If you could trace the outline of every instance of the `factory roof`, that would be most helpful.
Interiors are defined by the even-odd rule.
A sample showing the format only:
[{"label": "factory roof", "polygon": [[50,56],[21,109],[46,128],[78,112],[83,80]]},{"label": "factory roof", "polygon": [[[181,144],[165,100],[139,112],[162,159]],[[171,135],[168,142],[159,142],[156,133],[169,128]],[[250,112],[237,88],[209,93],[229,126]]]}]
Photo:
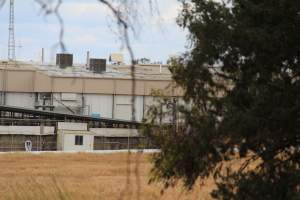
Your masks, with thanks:
[{"label": "factory roof", "polygon": [[[23,62],[19,61],[15,62],[0,61],[0,69],[14,70],[37,71],[49,76],[58,77],[73,77],[96,78],[106,78],[127,79],[131,79],[131,66],[123,64],[119,65],[107,65],[106,71],[102,73],[95,73],[89,70],[86,65],[82,64],[75,64],[72,66],[64,68],[60,68],[53,64],[43,64],[31,62]],[[148,65],[135,65],[135,78],[140,80],[140,79],[163,80],[171,80],[171,74],[169,70],[167,65],[150,64]]]},{"label": "factory roof", "polygon": [[[0,83],[0,88],[6,92],[41,92],[74,93],[110,94],[131,95],[133,94],[132,87],[131,66],[125,65],[108,65],[105,72],[98,74],[87,69],[86,65],[74,65],[73,67],[59,68],[58,66],[51,64],[42,64],[30,62],[12,62],[0,61],[0,76],[2,80]],[[135,81],[136,89],[134,94],[139,95],[151,95],[153,90],[164,90],[165,95],[177,96],[181,96],[182,92],[181,88],[178,88],[172,80],[170,72],[167,65],[135,65]]]}]

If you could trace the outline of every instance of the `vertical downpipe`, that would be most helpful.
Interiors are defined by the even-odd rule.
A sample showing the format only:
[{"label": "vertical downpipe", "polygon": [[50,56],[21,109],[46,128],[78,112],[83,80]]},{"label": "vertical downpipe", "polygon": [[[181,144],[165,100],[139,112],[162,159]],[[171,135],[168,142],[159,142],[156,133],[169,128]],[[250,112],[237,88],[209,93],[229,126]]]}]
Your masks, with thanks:
[{"label": "vertical downpipe", "polygon": [[4,77],[3,80],[3,103],[1,104],[6,105],[6,95],[7,85],[6,87],[7,83],[7,78],[8,74],[7,69],[8,65],[7,67],[8,63],[6,63],[5,68],[5,70],[3,72]]},{"label": "vertical downpipe", "polygon": [[50,100],[50,105],[51,105],[50,109],[52,112],[54,108],[53,105],[53,93],[51,91]]},{"label": "vertical downpipe", "polygon": [[81,99],[82,97],[81,102],[82,100],[82,109],[80,110],[82,110],[81,114],[84,115],[85,115],[84,111],[85,105],[85,100],[83,92],[81,95],[82,95]]}]

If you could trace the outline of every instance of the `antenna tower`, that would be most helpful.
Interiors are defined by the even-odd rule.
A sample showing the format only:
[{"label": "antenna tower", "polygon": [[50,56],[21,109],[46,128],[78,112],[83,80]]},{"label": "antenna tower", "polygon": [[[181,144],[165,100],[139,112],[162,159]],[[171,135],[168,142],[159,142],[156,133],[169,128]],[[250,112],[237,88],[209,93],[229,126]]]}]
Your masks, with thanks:
[{"label": "antenna tower", "polygon": [[10,4],[9,21],[9,30],[8,47],[8,60],[14,61],[16,59],[15,54],[15,46],[14,29],[14,0],[10,0]]}]

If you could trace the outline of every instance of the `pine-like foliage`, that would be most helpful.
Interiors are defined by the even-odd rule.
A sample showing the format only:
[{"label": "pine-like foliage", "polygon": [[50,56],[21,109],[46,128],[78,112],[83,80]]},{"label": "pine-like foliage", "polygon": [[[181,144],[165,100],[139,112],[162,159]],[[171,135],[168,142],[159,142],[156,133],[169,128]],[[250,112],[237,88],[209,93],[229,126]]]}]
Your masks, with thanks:
[{"label": "pine-like foliage", "polygon": [[[174,184],[179,180],[183,180],[187,187],[191,189],[197,179],[214,175],[218,187],[211,195],[217,199],[300,199],[300,81],[300,0],[233,0],[226,2],[203,0],[184,0],[181,14],[178,19],[178,24],[189,31],[191,50],[177,59],[171,60],[171,69],[174,81],[184,90],[184,100],[190,104],[189,108],[178,108],[179,113],[184,116],[184,122],[177,123],[176,128],[166,125],[160,126],[155,119],[158,115],[152,113],[145,125],[144,130],[161,149],[161,153],[157,154],[153,157],[154,164],[152,181],[159,180],[164,182],[166,186]],[[224,165],[234,159],[238,159],[244,161],[238,169],[233,169],[229,166],[225,171]]]}]

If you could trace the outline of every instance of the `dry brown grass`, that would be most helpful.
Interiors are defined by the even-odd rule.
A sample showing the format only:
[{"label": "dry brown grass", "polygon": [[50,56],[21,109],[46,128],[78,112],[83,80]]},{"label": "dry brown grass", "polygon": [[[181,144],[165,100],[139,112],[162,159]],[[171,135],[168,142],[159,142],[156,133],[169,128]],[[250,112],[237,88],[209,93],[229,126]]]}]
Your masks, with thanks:
[{"label": "dry brown grass", "polygon": [[160,184],[154,184],[148,185],[150,167],[149,156],[144,154],[139,157],[138,178],[136,175],[135,161],[138,154],[130,154],[131,163],[130,168],[130,186],[126,192],[122,192],[126,186],[127,164],[127,153],[111,154],[88,154],[84,153],[72,154],[43,154],[37,155],[21,153],[15,154],[4,154],[0,155],[0,199],[24,199],[33,200],[38,199],[42,200],[47,199],[108,199],[124,200],[131,199],[137,199],[138,195],[138,186],[137,182],[140,182],[140,199],[168,200],[209,199],[209,193],[213,186],[213,183],[209,181],[206,185],[202,186],[198,184],[193,191],[187,192],[180,186],[166,190],[162,196],[160,192],[162,188]]}]

